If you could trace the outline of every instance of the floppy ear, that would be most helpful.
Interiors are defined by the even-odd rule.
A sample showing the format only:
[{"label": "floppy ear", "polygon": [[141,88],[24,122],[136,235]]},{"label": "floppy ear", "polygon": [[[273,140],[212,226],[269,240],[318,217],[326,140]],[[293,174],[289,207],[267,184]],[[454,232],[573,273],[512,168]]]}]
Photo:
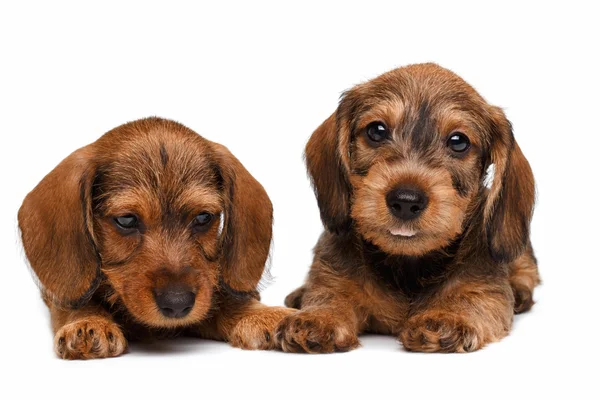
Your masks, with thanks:
[{"label": "floppy ear", "polygon": [[487,197],[484,210],[484,221],[490,252],[494,260],[501,262],[510,262],[520,255],[529,241],[529,227],[535,199],[535,188],[533,175],[529,164],[514,138],[511,125],[502,110],[492,106],[491,111],[492,130],[491,161],[495,166],[495,172],[493,182]]},{"label": "floppy ear", "polygon": [[236,292],[248,292],[255,291],[263,273],[270,248],[272,233],[272,204],[264,188],[225,147],[219,144],[212,142],[218,158],[223,178],[223,188],[225,195],[225,211],[222,238],[222,257],[221,261],[223,282]]},{"label": "floppy ear", "polygon": [[320,211],[322,221],[326,229],[332,232],[338,233],[350,230],[352,222],[350,216],[350,201],[351,191],[348,176],[348,148],[349,135],[348,128],[342,118],[339,109],[327,119],[314,131],[305,148],[305,158],[308,172],[310,176]]},{"label": "floppy ear", "polygon": [[18,213],[18,218],[24,249],[30,264],[38,279],[45,297],[59,306],[76,308],[82,306],[89,300],[101,281],[100,258],[96,249],[92,225],[91,191],[95,173],[91,161],[92,147],[88,146],[76,151],[66,158],[39,183],[26,197]]}]

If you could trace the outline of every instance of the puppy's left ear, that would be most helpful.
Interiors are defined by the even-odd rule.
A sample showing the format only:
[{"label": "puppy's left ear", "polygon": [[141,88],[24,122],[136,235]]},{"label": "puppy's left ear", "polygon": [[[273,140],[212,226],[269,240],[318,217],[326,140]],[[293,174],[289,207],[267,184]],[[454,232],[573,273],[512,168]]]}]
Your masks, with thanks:
[{"label": "puppy's left ear", "polygon": [[495,166],[494,178],[486,200],[484,212],[484,221],[490,252],[494,260],[501,262],[510,262],[520,255],[529,241],[529,229],[535,198],[535,188],[533,175],[529,163],[523,154],[514,137],[510,123],[501,109],[497,107],[490,108],[492,138],[491,161]]},{"label": "puppy's left ear", "polygon": [[221,264],[223,282],[232,289],[239,292],[248,292],[255,291],[260,280],[268,257],[272,234],[272,204],[266,192],[262,186],[229,151],[225,146],[212,142],[217,156],[223,178],[225,205],[224,222],[221,242],[222,246]]},{"label": "puppy's left ear", "polygon": [[349,130],[345,128],[347,124],[343,121],[345,107],[341,103],[337,111],[324,121],[312,134],[305,148],[305,158],[308,172],[313,186],[324,227],[331,232],[339,233],[349,231],[352,224],[350,216],[351,200],[351,190],[348,180],[348,158],[347,153],[349,137]]}]

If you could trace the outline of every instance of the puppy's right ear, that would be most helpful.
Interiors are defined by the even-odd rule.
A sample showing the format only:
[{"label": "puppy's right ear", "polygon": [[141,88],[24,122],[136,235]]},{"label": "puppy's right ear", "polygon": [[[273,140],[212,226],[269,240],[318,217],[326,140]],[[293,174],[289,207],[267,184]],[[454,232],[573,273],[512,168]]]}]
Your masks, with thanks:
[{"label": "puppy's right ear", "polygon": [[348,174],[349,129],[339,109],[322,123],[314,132],[306,145],[305,156],[307,167],[317,199],[322,221],[326,229],[337,234],[350,230],[352,222],[350,216],[350,201],[351,192]]},{"label": "puppy's right ear", "polygon": [[66,158],[39,183],[26,197],[18,213],[18,218],[24,249],[30,264],[37,277],[45,298],[62,307],[76,308],[85,304],[97,288],[101,280],[100,259],[96,247],[92,224],[92,186],[95,175],[95,169],[92,164],[92,144],[76,151]]}]

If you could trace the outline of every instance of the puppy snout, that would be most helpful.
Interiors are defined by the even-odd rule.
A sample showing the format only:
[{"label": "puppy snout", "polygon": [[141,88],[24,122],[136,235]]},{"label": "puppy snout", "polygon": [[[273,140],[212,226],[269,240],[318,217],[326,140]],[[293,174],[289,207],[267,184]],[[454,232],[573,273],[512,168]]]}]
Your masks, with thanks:
[{"label": "puppy snout", "polygon": [[195,301],[195,293],[183,286],[177,285],[171,285],[155,291],[155,299],[161,313],[165,316],[171,318],[180,318],[186,316],[193,308]]},{"label": "puppy snout", "polygon": [[428,197],[420,190],[414,188],[400,187],[389,192],[386,196],[386,200],[388,207],[393,215],[400,220],[410,220],[419,216],[425,209],[428,203]]}]

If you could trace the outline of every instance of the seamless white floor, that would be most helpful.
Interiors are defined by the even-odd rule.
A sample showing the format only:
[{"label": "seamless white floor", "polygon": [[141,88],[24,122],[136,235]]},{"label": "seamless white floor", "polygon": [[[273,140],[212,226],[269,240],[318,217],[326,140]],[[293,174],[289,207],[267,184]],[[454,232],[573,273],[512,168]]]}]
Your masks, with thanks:
[{"label": "seamless white floor", "polygon": [[[599,398],[598,379],[599,238],[598,181],[600,63],[597,58],[598,14],[587,3],[513,2],[492,3],[340,2],[263,3],[106,2],[18,2],[0,4],[0,179],[0,242],[4,259],[0,293],[0,398],[88,399],[105,398],[462,398]],[[534,311],[516,318],[511,336],[478,352],[465,355],[425,355],[405,352],[393,337],[364,336],[361,348],[351,353],[317,356],[242,351],[217,342],[181,340],[131,346],[130,353],[116,359],[65,363],[54,356],[47,312],[22,258],[15,234],[16,212],[25,194],[66,155],[121,123],[153,114],[178,120],[208,138],[225,144],[265,186],[275,207],[272,272],[276,279],[262,294],[266,304],[276,305],[304,279],[321,226],[315,201],[302,162],[302,149],[312,131],[334,110],[341,91],[397,66],[432,60],[460,74],[490,102],[504,108],[515,129],[515,134],[536,175],[538,201],[531,232],[544,284],[536,291]]]}]

